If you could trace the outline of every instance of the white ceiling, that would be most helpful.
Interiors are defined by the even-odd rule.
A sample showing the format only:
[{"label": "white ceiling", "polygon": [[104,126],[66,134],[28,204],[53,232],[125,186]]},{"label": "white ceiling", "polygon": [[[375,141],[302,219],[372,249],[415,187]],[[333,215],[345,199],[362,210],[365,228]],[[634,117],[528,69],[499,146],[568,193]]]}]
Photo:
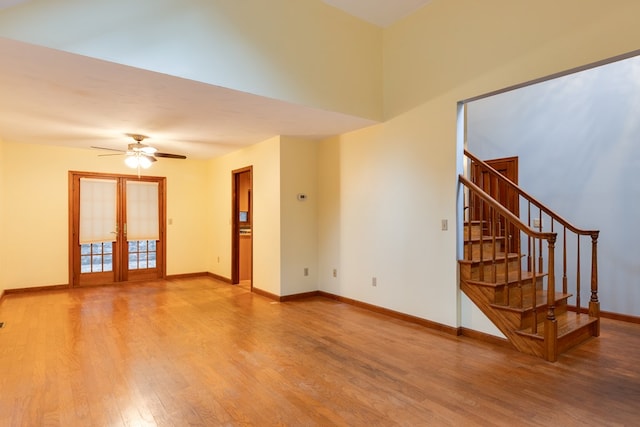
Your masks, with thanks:
[{"label": "white ceiling", "polygon": [[[218,156],[278,135],[285,135],[318,138],[339,134],[374,124],[371,120],[311,108],[228,89],[6,39],[0,38],[0,95],[0,140],[17,142],[82,147],[99,146],[122,149],[129,141],[125,133],[141,133],[152,137],[147,142],[161,151],[201,158]],[[324,0],[328,3],[382,26],[411,12],[431,0]],[[1,9],[26,0],[0,0]]]}]

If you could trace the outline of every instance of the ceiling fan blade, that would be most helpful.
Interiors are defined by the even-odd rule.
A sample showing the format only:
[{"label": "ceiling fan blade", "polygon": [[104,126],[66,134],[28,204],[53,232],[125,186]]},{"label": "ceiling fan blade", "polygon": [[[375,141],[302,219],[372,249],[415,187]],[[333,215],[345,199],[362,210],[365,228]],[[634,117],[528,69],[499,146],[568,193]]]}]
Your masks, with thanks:
[{"label": "ceiling fan blade", "polygon": [[125,150],[109,148],[105,147],[92,146],[89,148],[96,149],[112,151],[116,151],[122,153],[126,152]]},{"label": "ceiling fan blade", "polygon": [[173,154],[167,153],[155,152],[152,156],[165,158],[180,159],[186,159],[187,157],[183,155]]},{"label": "ceiling fan blade", "polygon": [[124,152],[120,153],[106,154],[98,154],[98,157],[109,156],[121,156],[125,154]]}]

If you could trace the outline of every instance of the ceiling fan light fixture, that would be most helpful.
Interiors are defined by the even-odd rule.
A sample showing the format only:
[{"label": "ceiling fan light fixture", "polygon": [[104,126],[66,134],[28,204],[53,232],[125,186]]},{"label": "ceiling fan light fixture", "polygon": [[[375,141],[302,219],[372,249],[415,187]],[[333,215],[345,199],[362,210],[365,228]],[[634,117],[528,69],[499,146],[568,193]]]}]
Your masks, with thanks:
[{"label": "ceiling fan light fixture", "polygon": [[152,157],[139,153],[134,153],[136,154],[126,156],[124,161],[127,166],[133,169],[141,168],[145,169],[149,168],[156,159]]},{"label": "ceiling fan light fixture", "polygon": [[155,160],[155,158],[150,157],[146,155],[142,155],[138,157],[138,161],[141,167],[145,169],[149,168]]},{"label": "ceiling fan light fixture", "polygon": [[[176,159],[186,159],[187,157],[182,155],[158,152],[156,148],[142,143],[146,136],[138,134],[126,134],[136,141],[133,143],[129,143],[126,150],[121,150],[112,148],[100,147],[90,147],[93,148],[118,152],[125,155],[124,161],[127,167],[138,170],[138,176],[140,176],[140,169],[148,169],[153,163],[157,161],[157,157],[171,158]],[[116,155],[118,154],[103,154],[99,156],[107,156]]]},{"label": "ceiling fan light fixture", "polygon": [[127,155],[124,160],[125,164],[129,167],[134,169],[139,167],[139,164],[138,157],[134,155]]}]

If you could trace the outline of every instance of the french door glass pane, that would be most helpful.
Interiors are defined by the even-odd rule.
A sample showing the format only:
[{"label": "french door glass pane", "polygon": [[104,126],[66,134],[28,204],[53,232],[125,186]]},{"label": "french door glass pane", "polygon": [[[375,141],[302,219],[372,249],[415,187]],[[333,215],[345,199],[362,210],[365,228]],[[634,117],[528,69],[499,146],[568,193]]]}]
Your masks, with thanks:
[{"label": "french door glass pane", "polygon": [[93,259],[91,268],[93,273],[94,272],[101,272],[102,270],[102,256],[100,255],[95,255],[91,258]]},{"label": "french door glass pane", "polygon": [[80,259],[81,263],[81,273],[108,272],[113,270],[113,259],[112,254],[113,250],[113,246],[112,242],[107,242],[103,243],[91,243],[81,244],[81,255]]},{"label": "french door glass pane", "polygon": [[129,270],[156,268],[156,258],[157,254],[156,247],[156,240],[140,240],[138,241],[129,241],[128,244],[129,251],[128,260]]},{"label": "french door glass pane", "polygon": [[140,269],[147,268],[147,254],[146,252],[142,252],[140,253],[139,254],[139,267]]},{"label": "french door glass pane", "polygon": [[129,263],[129,269],[132,270],[138,269],[138,254],[136,253],[129,253],[129,257],[128,255],[129,260],[128,265]]}]

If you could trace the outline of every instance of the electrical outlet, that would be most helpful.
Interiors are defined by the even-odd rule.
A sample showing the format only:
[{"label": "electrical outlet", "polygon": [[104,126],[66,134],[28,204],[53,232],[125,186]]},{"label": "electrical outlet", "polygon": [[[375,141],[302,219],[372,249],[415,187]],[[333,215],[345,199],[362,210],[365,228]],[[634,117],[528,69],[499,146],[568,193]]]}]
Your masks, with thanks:
[{"label": "electrical outlet", "polygon": [[377,279],[378,278],[374,277],[372,279],[372,285],[373,287],[377,287]]},{"label": "electrical outlet", "polygon": [[335,279],[337,276],[337,269],[334,268],[332,274]]},{"label": "electrical outlet", "polygon": [[442,231],[447,231],[448,229],[448,220],[446,219],[442,219],[441,223],[441,227]]},{"label": "electrical outlet", "polygon": [[542,220],[538,218],[534,218],[536,219],[533,219],[533,227],[536,228],[541,228],[542,226]]},{"label": "electrical outlet", "polygon": [[304,269],[304,276],[308,276],[309,274],[309,270],[306,266]]},{"label": "electrical outlet", "polygon": [[217,259],[217,263],[220,263],[220,256],[218,256]]}]

